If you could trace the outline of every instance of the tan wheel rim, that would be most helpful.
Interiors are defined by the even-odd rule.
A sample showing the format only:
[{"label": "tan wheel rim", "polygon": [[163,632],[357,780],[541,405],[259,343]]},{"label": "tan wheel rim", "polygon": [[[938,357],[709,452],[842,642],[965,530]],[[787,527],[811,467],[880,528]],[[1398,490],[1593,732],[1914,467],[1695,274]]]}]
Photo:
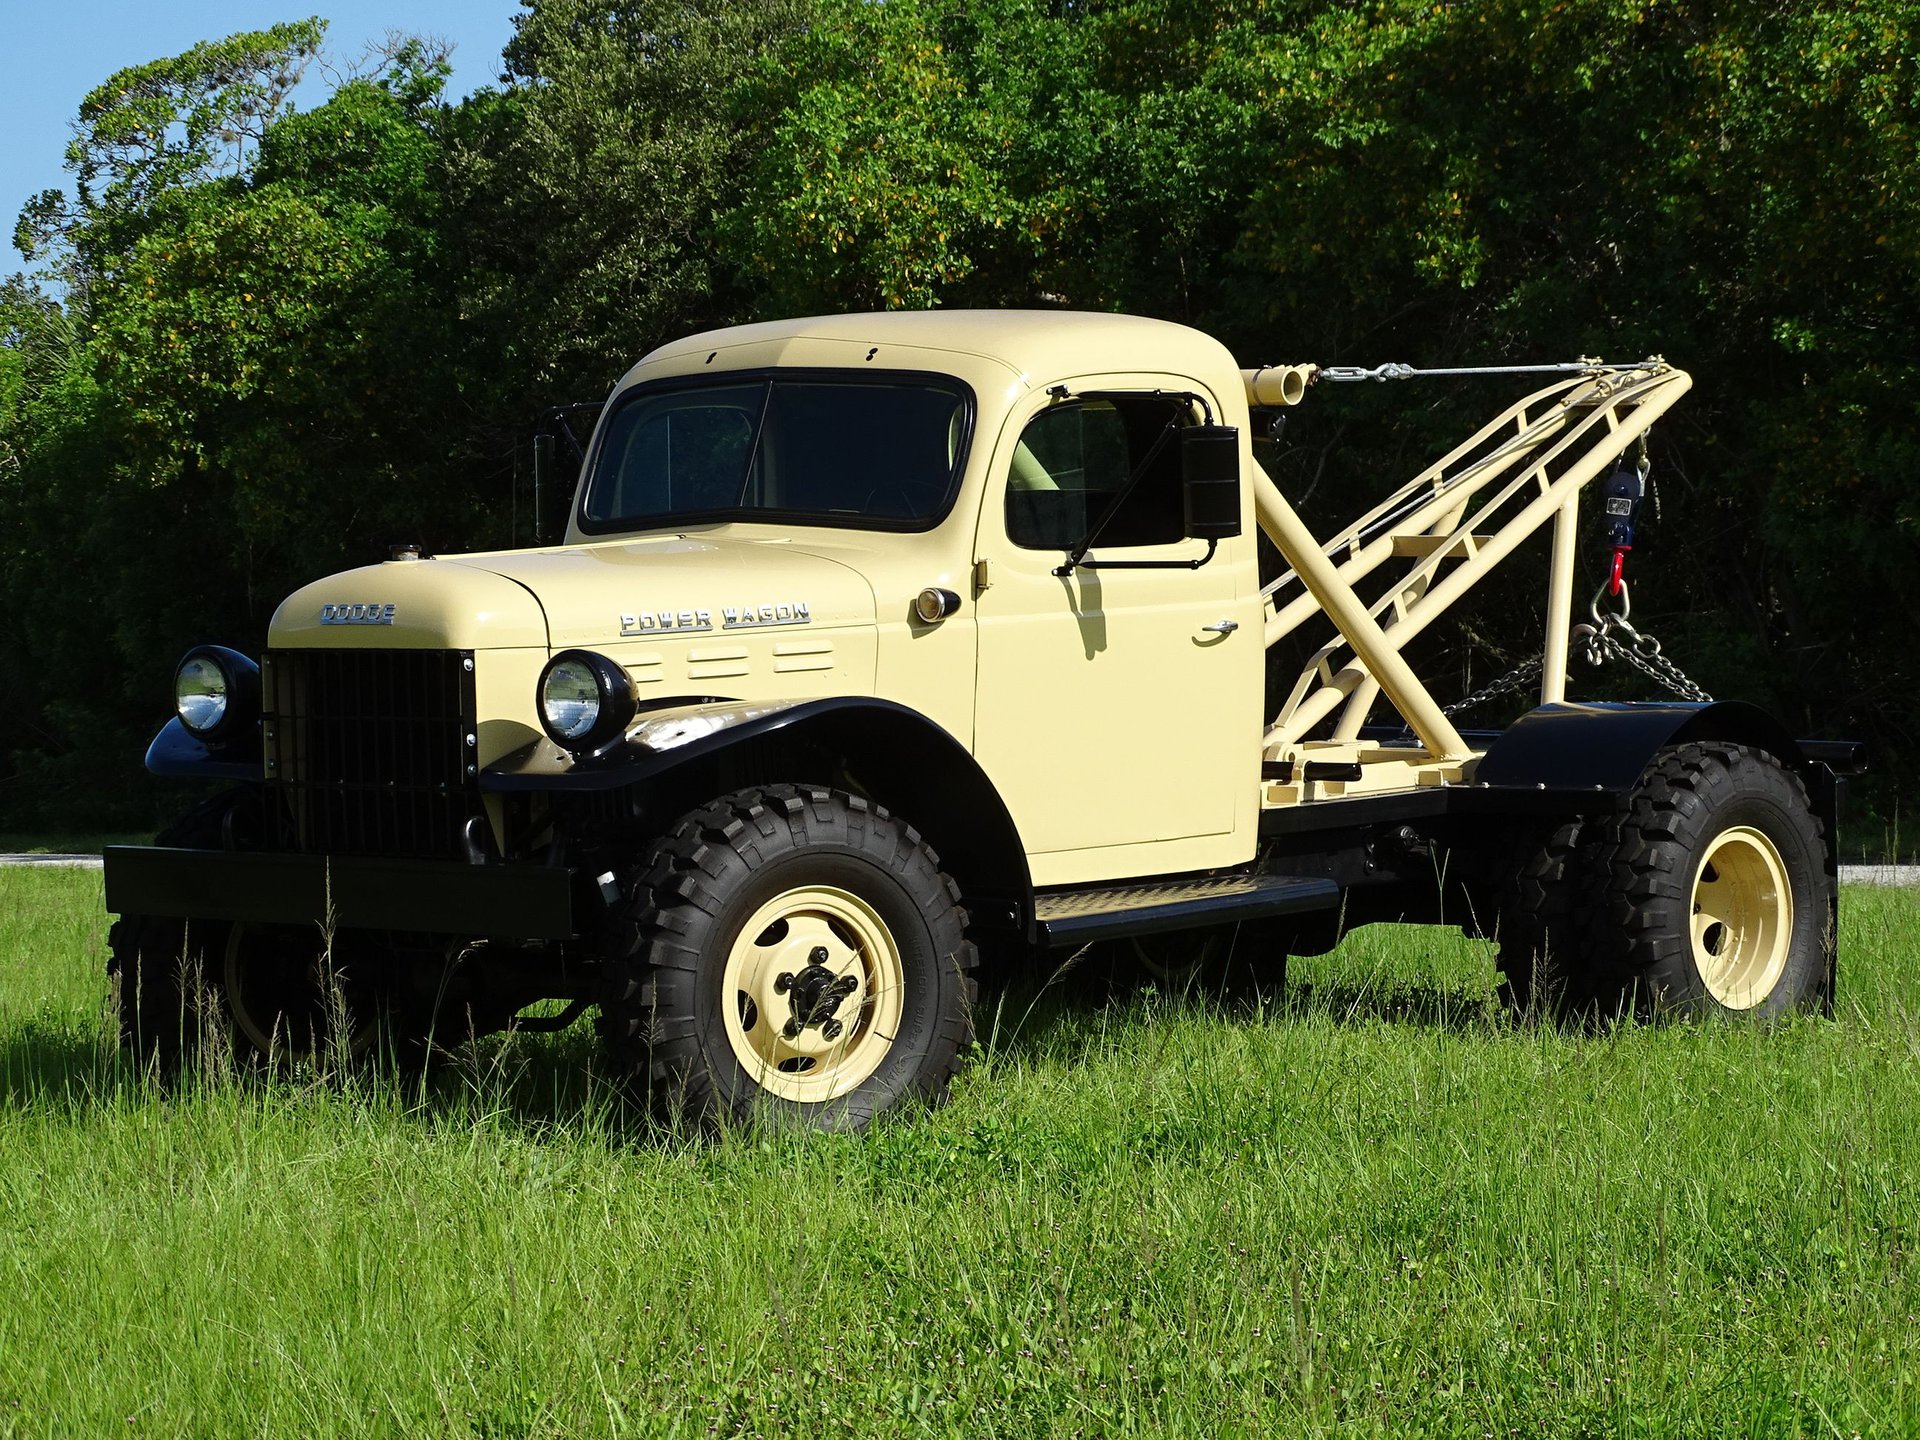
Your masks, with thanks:
[{"label": "tan wheel rim", "polygon": [[872,1075],[893,1045],[902,1013],[904,969],[899,950],[886,924],[868,904],[850,892],[823,885],[788,890],[758,908],[743,926],[728,956],[723,976],[722,1006],[728,1039],[738,1062],[764,1091],[785,1100],[817,1104],[844,1095]]},{"label": "tan wheel rim", "polygon": [[1762,832],[1743,826],[1727,829],[1713,840],[1695,874],[1692,890],[1691,938],[1694,961],[1704,984],[1714,999],[1734,1011],[1756,1008],[1772,994],[1785,970],[1793,931],[1793,901],[1784,866],[1776,845]]}]

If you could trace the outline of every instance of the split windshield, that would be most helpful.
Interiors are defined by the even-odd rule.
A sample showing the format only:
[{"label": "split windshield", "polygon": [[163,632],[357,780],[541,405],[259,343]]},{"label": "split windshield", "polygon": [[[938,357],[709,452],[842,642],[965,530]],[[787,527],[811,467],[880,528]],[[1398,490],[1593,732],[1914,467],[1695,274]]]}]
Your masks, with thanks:
[{"label": "split windshield", "polygon": [[581,526],[591,532],[648,527],[679,520],[770,519],[791,522],[896,529],[927,529],[945,514],[964,460],[971,415],[969,395],[956,381],[920,376],[781,375],[638,388],[623,398],[607,421],[582,502]]}]

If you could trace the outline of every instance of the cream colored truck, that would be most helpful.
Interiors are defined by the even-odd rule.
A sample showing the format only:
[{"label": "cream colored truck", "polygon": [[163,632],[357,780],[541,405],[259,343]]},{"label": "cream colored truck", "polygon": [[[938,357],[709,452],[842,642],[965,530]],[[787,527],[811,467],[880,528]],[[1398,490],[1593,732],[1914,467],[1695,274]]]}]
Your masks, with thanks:
[{"label": "cream colored truck", "polygon": [[[1327,542],[1314,537],[1252,456],[1250,419],[1304,398],[1312,367],[1245,370],[1214,339],[1175,324],[1098,313],[938,312],[816,318],[727,329],[663,345],[624,376],[594,428],[562,544],[533,550],[394,559],[312,583],[280,606],[260,660],[203,645],[178,667],[176,711],[146,757],[151,771],[229,783],[153,847],[109,849],[105,879],[125,1040],[173,1063],[210,1030],[257,1056],[384,1036],[407,1049],[508,1025],[552,1028],[594,1005],[614,1062],[668,1107],[708,1119],[767,1112],[808,1123],[855,1125],[907,1097],[941,1098],[969,1043],[976,962],[1115,938],[1224,934],[1272,961],[1325,948],[1344,925],[1401,917],[1462,924],[1496,937],[1512,1003],[1769,1017],[1829,995],[1833,969],[1835,778],[1851,747],[1801,742],[1746,704],[1565,704],[1580,491],[1624,458],[1690,382],[1665,363],[1571,366]],[[1408,666],[1401,649],[1510,551],[1540,531],[1550,558],[1538,707],[1502,733],[1461,733]],[[1267,647],[1299,633],[1308,660],[1275,714],[1265,708]],[[1597,603],[1583,643],[1634,633]],[[1284,573],[1262,583],[1257,533],[1276,546]]]}]

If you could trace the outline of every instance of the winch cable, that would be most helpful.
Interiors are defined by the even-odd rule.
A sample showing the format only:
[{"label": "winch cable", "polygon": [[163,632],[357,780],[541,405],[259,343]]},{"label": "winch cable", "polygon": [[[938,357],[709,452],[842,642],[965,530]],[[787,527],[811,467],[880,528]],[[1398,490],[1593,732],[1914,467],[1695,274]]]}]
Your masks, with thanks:
[{"label": "winch cable", "polygon": [[1398,362],[1388,362],[1370,368],[1357,366],[1322,366],[1315,369],[1314,379],[1345,383],[1423,378],[1529,374],[1574,373],[1620,373],[1654,369],[1665,365],[1664,357],[1652,356],[1640,362],[1610,363],[1592,359],[1527,366],[1483,366],[1420,368]]}]

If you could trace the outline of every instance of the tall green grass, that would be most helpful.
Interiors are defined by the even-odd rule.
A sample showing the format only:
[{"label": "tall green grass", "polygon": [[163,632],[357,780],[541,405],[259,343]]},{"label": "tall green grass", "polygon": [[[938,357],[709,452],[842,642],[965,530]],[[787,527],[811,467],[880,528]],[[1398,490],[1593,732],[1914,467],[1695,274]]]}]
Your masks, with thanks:
[{"label": "tall green grass", "polygon": [[1286,993],[1250,997],[1104,996],[1076,978],[1010,997],[980,1017],[985,1048],[943,1112],[902,1116],[864,1137],[736,1135],[710,1144],[647,1131],[599,1078],[585,1032],[478,1045],[426,1085],[361,1077],[193,1078],[169,1094],[120,1067],[103,1014],[104,926],[96,874],[0,871],[0,1435],[931,1435],[1887,1435],[1920,1432],[1920,980],[1920,899],[1865,889],[1845,897],[1840,1013],[1761,1034],[1742,1027],[1626,1029],[1589,1037],[1506,1023],[1493,1008],[1486,947],[1437,931],[1374,929],[1321,960],[1295,961]]}]

